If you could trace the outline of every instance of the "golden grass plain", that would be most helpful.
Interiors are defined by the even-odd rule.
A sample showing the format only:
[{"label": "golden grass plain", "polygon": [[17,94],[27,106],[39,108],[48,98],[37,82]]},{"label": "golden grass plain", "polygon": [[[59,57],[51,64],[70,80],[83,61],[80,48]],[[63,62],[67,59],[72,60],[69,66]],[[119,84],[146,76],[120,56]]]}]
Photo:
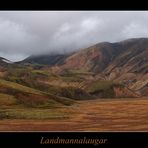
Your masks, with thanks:
[{"label": "golden grass plain", "polygon": [[54,113],[65,114],[69,116],[66,118],[61,118],[43,120],[21,119],[4,119],[0,120],[0,131],[148,131],[148,98],[129,98],[123,99],[125,98],[121,99],[101,99],[82,101],[78,101],[74,105],[66,107],[51,109],[49,111]]}]

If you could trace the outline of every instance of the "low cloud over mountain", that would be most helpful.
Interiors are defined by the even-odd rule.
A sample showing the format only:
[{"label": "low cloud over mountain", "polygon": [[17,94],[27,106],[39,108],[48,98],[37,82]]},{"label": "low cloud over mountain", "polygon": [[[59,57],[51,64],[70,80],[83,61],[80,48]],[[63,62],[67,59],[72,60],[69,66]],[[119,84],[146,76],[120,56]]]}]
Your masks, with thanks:
[{"label": "low cloud over mountain", "polygon": [[13,61],[21,60],[29,55],[50,53],[53,52],[63,53],[64,52],[70,52],[80,48],[85,48],[99,42],[105,41],[114,42],[122,40],[127,38],[138,37],[148,37],[148,12],[140,11],[141,12],[131,11],[97,11],[12,11],[2,11],[0,14],[0,33],[1,31],[0,40],[0,56],[5,57]]}]

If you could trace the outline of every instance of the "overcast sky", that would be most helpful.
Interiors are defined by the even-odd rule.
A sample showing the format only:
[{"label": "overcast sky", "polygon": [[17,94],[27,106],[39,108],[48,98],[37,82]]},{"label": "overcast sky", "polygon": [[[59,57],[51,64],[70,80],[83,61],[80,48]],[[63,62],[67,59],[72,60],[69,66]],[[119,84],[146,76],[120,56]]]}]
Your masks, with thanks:
[{"label": "overcast sky", "polygon": [[78,49],[82,48],[87,47],[96,43],[104,41],[113,42],[120,41],[128,38],[143,37],[148,37],[148,11],[86,11],[0,11],[0,56],[8,59],[14,61],[22,60],[23,59],[30,55],[39,54],[44,54],[54,52],[60,52],[58,53],[69,52]]}]

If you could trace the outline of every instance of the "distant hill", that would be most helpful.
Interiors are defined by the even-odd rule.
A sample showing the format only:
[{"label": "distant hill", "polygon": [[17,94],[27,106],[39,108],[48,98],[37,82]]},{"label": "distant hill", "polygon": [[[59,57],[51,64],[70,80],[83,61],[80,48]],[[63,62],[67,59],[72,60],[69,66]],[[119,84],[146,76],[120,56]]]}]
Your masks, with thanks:
[{"label": "distant hill", "polygon": [[63,54],[54,54],[48,55],[49,54],[45,55],[36,55],[36,56],[34,55],[27,58],[22,61],[18,62],[19,63],[25,63],[36,64],[51,65],[59,65],[63,64],[64,60],[70,55],[66,54],[65,55]]}]

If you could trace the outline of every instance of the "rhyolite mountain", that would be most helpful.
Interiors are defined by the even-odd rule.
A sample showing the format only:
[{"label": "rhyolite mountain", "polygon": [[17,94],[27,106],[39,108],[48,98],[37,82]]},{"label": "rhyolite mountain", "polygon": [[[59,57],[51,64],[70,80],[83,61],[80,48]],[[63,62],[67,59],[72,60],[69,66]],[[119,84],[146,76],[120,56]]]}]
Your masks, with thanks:
[{"label": "rhyolite mountain", "polygon": [[[136,96],[140,95],[144,96],[148,96],[148,38],[134,38],[114,43],[103,42],[84,49],[79,50],[75,52],[67,54],[55,54],[37,55],[33,55],[19,62],[12,63],[8,60],[4,58],[0,58],[0,74],[1,78],[10,81],[14,82],[43,91],[50,92],[61,97],[80,98],[86,97],[91,98],[91,95],[99,97],[105,97],[107,93],[107,97],[121,97]],[[120,83],[124,88],[116,84]],[[90,86],[90,88],[87,87]]]},{"label": "rhyolite mountain", "polygon": [[94,79],[98,79],[100,78],[106,80],[111,80],[121,82],[128,86],[129,88],[134,90],[138,90],[141,92],[146,92],[148,88],[147,89],[148,79],[148,38],[131,38],[133,39],[129,39],[122,41],[113,43],[105,42],[99,43],[90,47],[77,51],[77,52],[65,55],[58,55],[60,54],[54,55],[46,55],[32,56],[24,60],[23,59],[23,63],[29,63],[44,64],[49,65],[54,72],[62,72],[68,70],[78,70],[86,72],[90,72],[94,73]]},{"label": "rhyolite mountain", "polygon": [[101,72],[109,73],[115,69],[116,67],[121,68],[127,68],[127,71],[138,73],[139,72],[147,73],[148,71],[148,65],[147,67],[148,61],[148,38],[132,38],[134,39],[130,39],[119,42],[113,43],[105,42],[99,43],[93,46],[86,48],[87,49],[82,49],[77,52],[70,54],[63,54],[45,55],[31,56],[22,61],[24,63],[29,63],[44,64],[52,66],[59,65],[60,65],[61,68],[66,69],[80,69],[85,71],[89,71],[97,73],[103,73]]},{"label": "rhyolite mountain", "polygon": [[102,72],[106,74],[111,73],[114,69],[118,67],[119,68],[126,69],[126,72],[141,73],[147,73],[148,71],[148,39],[146,38],[143,38],[139,39],[131,39],[123,41],[124,42],[110,43],[106,42],[97,44],[86,49],[84,49],[76,53],[65,59],[65,61],[63,65],[62,64],[62,68],[67,69],[82,69],[86,71],[91,71],[97,73],[102,73]]}]

